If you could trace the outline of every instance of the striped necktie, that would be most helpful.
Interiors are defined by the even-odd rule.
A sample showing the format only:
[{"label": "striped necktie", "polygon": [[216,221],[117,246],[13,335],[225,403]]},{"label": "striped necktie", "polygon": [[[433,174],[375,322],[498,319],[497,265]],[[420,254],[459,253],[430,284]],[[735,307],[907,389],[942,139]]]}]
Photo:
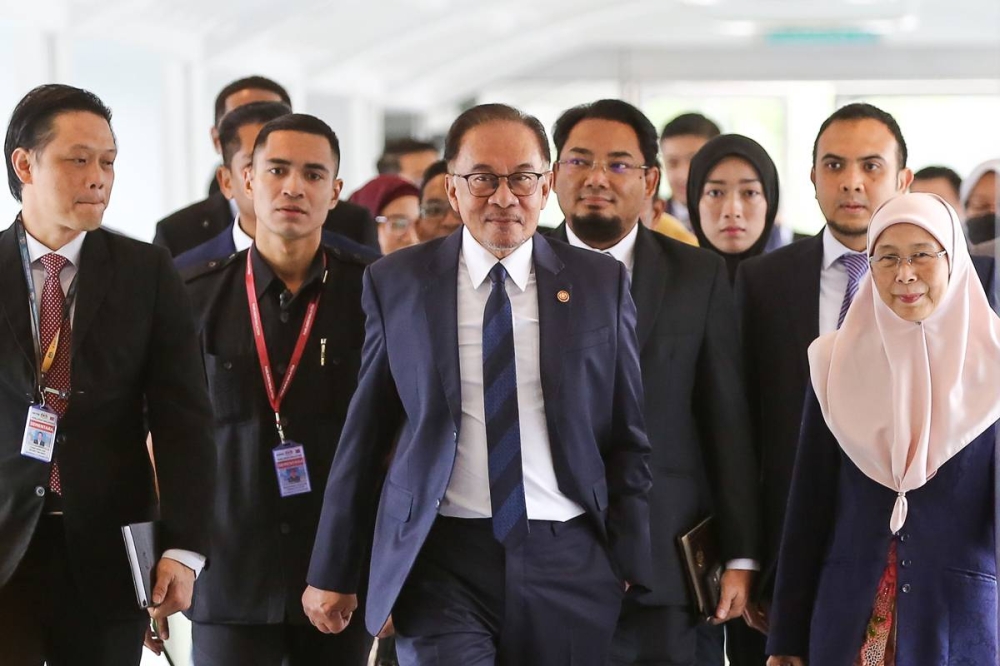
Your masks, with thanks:
[{"label": "striped necktie", "polygon": [[847,252],[840,256],[838,261],[844,265],[848,274],[848,283],[840,311],[837,328],[839,329],[843,323],[848,310],[857,292],[859,284],[862,278],[868,273],[869,267],[868,257],[864,254],[853,252]]},{"label": "striped necktie", "polygon": [[520,543],[529,530],[528,526],[523,478],[512,315],[511,306],[505,287],[507,272],[500,262],[490,270],[491,292],[484,311],[482,352],[483,358],[483,383],[493,535],[506,547],[514,547]]}]

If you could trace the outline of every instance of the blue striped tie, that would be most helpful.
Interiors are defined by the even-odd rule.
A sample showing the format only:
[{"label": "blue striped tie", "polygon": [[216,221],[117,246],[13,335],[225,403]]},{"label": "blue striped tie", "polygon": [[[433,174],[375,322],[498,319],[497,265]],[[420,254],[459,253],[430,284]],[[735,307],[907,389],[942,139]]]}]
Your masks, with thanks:
[{"label": "blue striped tie", "polygon": [[512,317],[511,306],[505,289],[506,271],[501,263],[497,263],[490,272],[492,287],[484,312],[482,353],[483,357],[483,382],[493,534],[496,539],[507,547],[513,547],[520,543],[528,531],[528,525],[523,480]]},{"label": "blue striped tie", "polygon": [[868,257],[864,254],[853,252],[849,252],[840,256],[838,260],[845,266],[848,274],[848,284],[842,304],[839,316],[837,328],[839,329],[843,323],[848,310],[857,292],[859,284],[862,278],[868,273],[869,267]]}]

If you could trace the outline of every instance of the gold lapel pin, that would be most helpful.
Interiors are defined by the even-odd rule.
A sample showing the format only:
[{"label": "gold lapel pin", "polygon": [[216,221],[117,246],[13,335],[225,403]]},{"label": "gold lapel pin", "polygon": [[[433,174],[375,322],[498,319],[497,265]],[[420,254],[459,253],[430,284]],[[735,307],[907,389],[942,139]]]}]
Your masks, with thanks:
[{"label": "gold lapel pin", "polygon": [[570,293],[566,290],[559,290],[556,295],[557,300],[562,303],[567,303],[570,299]]}]

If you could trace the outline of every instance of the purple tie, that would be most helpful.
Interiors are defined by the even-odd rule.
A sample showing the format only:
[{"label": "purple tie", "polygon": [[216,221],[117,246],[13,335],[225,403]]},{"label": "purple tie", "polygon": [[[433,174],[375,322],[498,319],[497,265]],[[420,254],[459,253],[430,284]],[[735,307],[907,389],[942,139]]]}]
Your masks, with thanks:
[{"label": "purple tie", "polygon": [[867,273],[869,269],[868,257],[864,254],[853,252],[849,252],[840,256],[838,261],[844,265],[848,274],[848,283],[840,311],[837,328],[839,329],[843,323],[848,310],[857,292],[860,281]]}]

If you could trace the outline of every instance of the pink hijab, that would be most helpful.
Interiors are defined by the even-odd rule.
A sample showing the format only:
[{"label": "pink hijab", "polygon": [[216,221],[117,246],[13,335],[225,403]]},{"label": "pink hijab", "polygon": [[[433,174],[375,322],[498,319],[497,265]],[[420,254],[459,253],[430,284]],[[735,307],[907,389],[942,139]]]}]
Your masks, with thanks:
[{"label": "pink hijab", "polygon": [[881,300],[869,275],[862,282],[841,329],[818,338],[808,349],[812,381],[825,421],[845,453],[867,477],[899,493],[889,522],[892,533],[898,532],[907,518],[906,493],[924,485],[938,469],[1000,418],[1000,319],[992,312],[970,258],[962,226],[954,210],[944,200],[932,194],[914,193],[891,198],[874,213],[868,232],[869,252],[885,229],[897,223],[912,223],[926,230],[943,245],[949,261],[949,286],[935,311],[920,324],[901,319]]}]

